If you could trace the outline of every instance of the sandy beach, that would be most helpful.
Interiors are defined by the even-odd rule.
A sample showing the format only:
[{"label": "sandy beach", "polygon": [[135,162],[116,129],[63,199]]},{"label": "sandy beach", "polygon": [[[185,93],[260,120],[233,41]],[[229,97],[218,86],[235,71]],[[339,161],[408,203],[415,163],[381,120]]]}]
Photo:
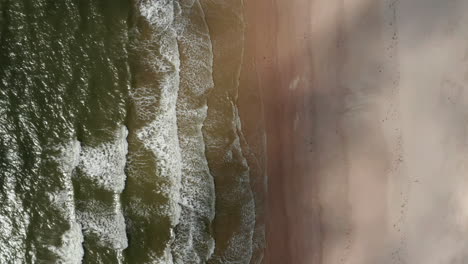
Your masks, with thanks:
[{"label": "sandy beach", "polygon": [[262,120],[266,131],[266,157],[265,164],[267,177],[266,236],[267,244],[263,263],[353,263],[357,264],[390,263],[466,263],[467,245],[463,240],[468,234],[466,196],[460,190],[466,187],[466,128],[467,105],[466,48],[468,41],[462,10],[468,10],[467,4],[460,1],[441,2],[416,0],[403,2],[382,0],[336,1],[245,1],[246,22],[246,54],[244,66],[253,70],[243,76],[246,85],[240,87],[239,106],[247,140],[253,146],[261,140],[252,120]]}]

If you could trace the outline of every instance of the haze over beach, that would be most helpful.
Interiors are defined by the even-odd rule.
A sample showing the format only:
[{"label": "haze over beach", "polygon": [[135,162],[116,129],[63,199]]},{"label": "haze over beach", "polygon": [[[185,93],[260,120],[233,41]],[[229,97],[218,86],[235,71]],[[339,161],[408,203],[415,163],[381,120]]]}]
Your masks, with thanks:
[{"label": "haze over beach", "polygon": [[252,42],[263,101],[267,134],[268,194],[266,263],[357,263],[420,263],[439,264],[468,262],[466,176],[467,150],[466,146],[467,64],[466,1],[401,1],[369,0],[347,1],[297,1],[246,1],[249,24],[256,40]]},{"label": "haze over beach", "polygon": [[468,1],[458,0],[105,0],[0,0],[0,264],[11,263],[304,264],[468,264],[468,185],[467,172],[468,63]]}]

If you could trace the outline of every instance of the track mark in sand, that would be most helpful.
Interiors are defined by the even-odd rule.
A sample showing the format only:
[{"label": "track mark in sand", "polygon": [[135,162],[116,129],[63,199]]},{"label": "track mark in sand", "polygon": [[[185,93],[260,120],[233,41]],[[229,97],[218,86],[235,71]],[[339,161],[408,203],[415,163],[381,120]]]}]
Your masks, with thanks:
[{"label": "track mark in sand", "polygon": [[344,251],[341,257],[340,258],[340,263],[344,263],[342,264],[348,263],[351,254],[352,244],[353,246],[352,232],[353,232],[351,227],[348,227],[345,232],[345,244]]},{"label": "track mark in sand", "polygon": [[[346,21],[347,11],[345,6],[346,4],[344,0],[341,0],[337,5],[336,23],[336,27],[337,33],[335,41],[335,51],[338,56],[337,59],[338,66],[337,71],[337,77],[340,78],[344,75],[344,64],[343,58],[346,58],[346,54],[348,51],[347,45],[349,40],[348,37],[349,33],[346,28]],[[339,259],[339,263],[343,264],[348,263],[351,255],[353,244],[353,231],[351,225],[351,207],[349,203],[347,206],[347,222],[343,224],[345,225],[344,234],[344,240],[343,251]],[[335,132],[342,141],[344,137],[342,128],[335,128]],[[343,89],[342,83],[337,85],[341,86],[339,89]]]},{"label": "track mark in sand", "polygon": [[463,103],[461,100],[464,98],[464,91],[465,87],[460,83],[450,79],[447,78],[443,80],[442,81],[440,85],[440,97],[442,101],[441,104],[446,104],[453,105],[453,107],[456,107]]},{"label": "track mark in sand", "polygon": [[385,51],[385,61],[383,66],[378,70],[387,85],[388,92],[387,93],[388,99],[384,102],[385,114],[381,121],[383,126],[389,133],[393,148],[391,149],[392,161],[387,173],[388,179],[393,180],[402,179],[401,184],[397,184],[397,188],[401,188],[398,196],[393,198],[400,201],[396,217],[392,225],[393,231],[397,238],[395,246],[390,253],[391,262],[395,264],[402,264],[406,263],[406,259],[405,252],[407,244],[407,239],[404,227],[406,221],[409,205],[412,185],[415,179],[406,174],[405,167],[405,157],[403,147],[403,134],[401,121],[400,104],[400,95],[401,91],[400,84],[401,79],[399,53],[399,35],[397,22],[398,20],[398,8],[399,0],[385,0],[382,11],[385,19],[384,30],[384,37],[386,46]]},{"label": "track mark in sand", "polygon": [[[398,264],[406,263],[403,256],[402,252],[406,247],[406,236],[403,229],[406,218],[409,202],[409,196],[410,198],[412,180],[407,177],[405,189],[399,193],[401,202],[399,213],[398,217],[393,225],[393,231],[397,233],[398,237],[398,243],[395,249],[391,253],[391,258],[394,263],[400,263]],[[395,175],[402,173],[402,168],[404,161],[402,151],[402,145],[403,141],[400,131],[395,149],[395,158],[389,173],[390,176]]]}]

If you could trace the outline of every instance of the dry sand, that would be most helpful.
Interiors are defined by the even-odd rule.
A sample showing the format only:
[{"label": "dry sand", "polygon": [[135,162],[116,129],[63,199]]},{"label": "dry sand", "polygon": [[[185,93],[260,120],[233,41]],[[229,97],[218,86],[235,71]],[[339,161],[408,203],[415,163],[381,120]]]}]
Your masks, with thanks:
[{"label": "dry sand", "polygon": [[[254,120],[260,120],[266,129],[267,207],[266,229],[267,247],[263,263],[384,264],[402,263],[425,264],[468,263],[468,202],[467,187],[468,142],[467,138],[468,94],[466,87],[468,80],[468,32],[467,1],[412,0],[408,1],[373,0],[319,1],[299,0],[279,1],[257,0],[244,2],[247,19],[245,64],[256,74],[243,74],[244,88],[240,90],[239,104],[248,141],[255,147],[262,138],[257,136],[262,125],[253,129]],[[255,151],[262,153],[259,146]]]}]

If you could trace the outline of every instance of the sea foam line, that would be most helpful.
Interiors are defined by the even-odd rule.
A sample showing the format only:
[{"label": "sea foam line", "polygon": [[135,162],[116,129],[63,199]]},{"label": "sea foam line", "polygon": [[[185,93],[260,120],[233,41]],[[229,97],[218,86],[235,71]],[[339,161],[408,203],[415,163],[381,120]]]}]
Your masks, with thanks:
[{"label": "sea foam line", "polygon": [[[172,263],[173,259],[170,246],[174,235],[172,229],[179,223],[180,213],[180,195],[181,159],[179,145],[176,112],[176,104],[179,86],[179,74],[180,62],[174,26],[175,9],[173,0],[142,0],[137,3],[139,25],[145,25],[136,29],[137,33],[134,48],[138,58],[137,66],[145,69],[145,72],[135,72],[133,77],[135,86],[132,91],[131,95],[135,118],[130,128],[130,137],[131,150],[128,156],[129,194],[127,208],[131,231],[140,232],[144,230],[156,230],[161,233],[153,235],[162,237],[160,244],[152,246],[145,241],[145,236],[149,237],[153,234],[140,234],[141,244],[128,248],[129,252],[138,252],[140,261],[147,263]],[[133,190],[144,188],[144,192],[138,193]],[[162,223],[156,228],[151,227],[156,223]]]},{"label": "sea foam line", "polygon": [[113,141],[100,144],[97,146],[83,146],[80,154],[78,167],[82,173],[81,175],[91,180],[96,184],[96,188],[102,189],[110,192],[112,196],[112,203],[110,206],[102,203],[98,200],[87,201],[87,209],[84,211],[78,211],[78,218],[85,231],[85,235],[89,234],[93,234],[97,236],[101,244],[112,249],[116,252],[117,256],[121,255],[123,250],[128,246],[125,221],[122,210],[120,198],[122,191],[124,190],[126,177],[125,171],[126,161],[126,156],[128,152],[128,145],[127,141],[128,131],[125,126],[121,126],[115,133],[115,137]]},{"label": "sea foam line", "polygon": [[[253,243],[252,241],[255,224],[255,207],[250,182],[249,167],[243,154],[240,142],[241,132],[240,122],[236,104],[239,85],[239,78],[243,61],[244,31],[245,27],[242,1],[227,1],[222,2],[210,1],[202,1],[203,9],[210,13],[207,21],[210,31],[214,53],[214,61],[213,76],[215,87],[210,94],[208,102],[208,114],[203,130],[207,148],[207,155],[210,168],[216,183],[216,190],[217,216],[214,222],[215,231],[230,235],[217,236],[216,240],[223,239],[222,243],[216,242],[217,247],[209,263],[249,263],[252,258]],[[229,34],[224,33],[226,29],[221,26],[218,19],[223,22],[228,21],[232,25],[229,30]],[[233,223],[226,229],[225,222]],[[223,63],[229,59],[230,64]]]},{"label": "sea foam line", "polygon": [[81,263],[84,254],[84,250],[82,244],[84,239],[83,237],[82,228],[76,217],[76,213],[74,193],[72,182],[72,174],[78,164],[81,150],[80,142],[73,140],[64,146],[58,148],[60,153],[56,161],[60,164],[59,168],[63,176],[62,180],[65,188],[61,191],[56,193],[51,193],[50,197],[53,205],[62,212],[64,218],[68,220],[69,229],[62,234],[62,242],[61,246],[55,247],[50,246],[49,249],[56,254],[61,262],[75,264]]},{"label": "sea foam line", "polygon": [[210,38],[202,9],[198,1],[183,1],[179,7],[180,11],[177,15],[175,21],[179,51],[181,58],[180,85],[177,103],[177,114],[179,134],[179,143],[182,157],[181,202],[181,219],[175,230],[175,239],[172,245],[172,250],[175,263],[205,263],[213,254],[215,243],[210,230],[211,223],[215,215],[215,194],[213,178],[210,172],[205,155],[205,143],[202,132],[202,128],[207,112],[207,93],[213,88],[212,71],[212,62],[213,58]]}]

